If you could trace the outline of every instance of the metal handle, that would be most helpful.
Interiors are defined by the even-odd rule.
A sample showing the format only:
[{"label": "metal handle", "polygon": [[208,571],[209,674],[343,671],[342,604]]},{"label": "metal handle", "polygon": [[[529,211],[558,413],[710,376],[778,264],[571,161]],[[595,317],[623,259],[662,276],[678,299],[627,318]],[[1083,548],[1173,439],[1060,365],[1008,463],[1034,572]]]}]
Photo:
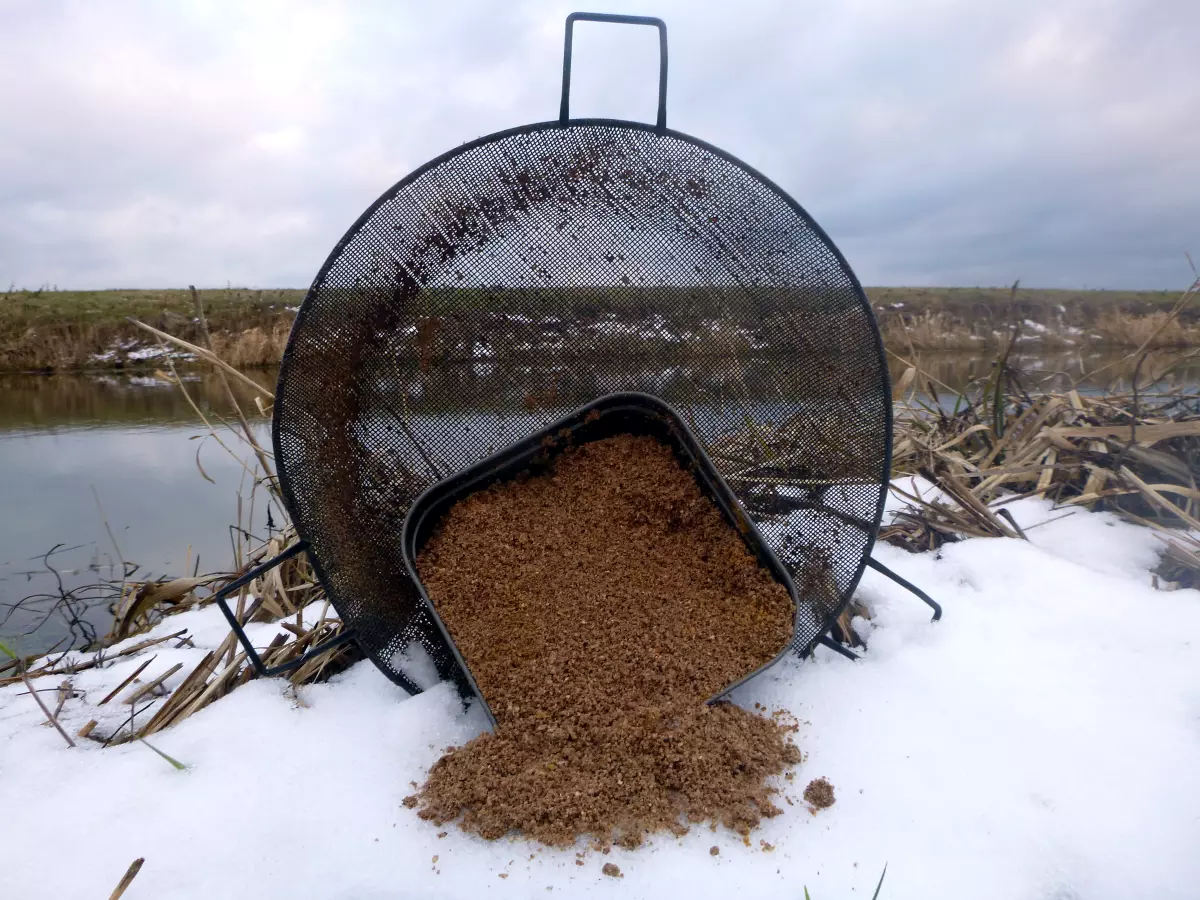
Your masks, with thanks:
[{"label": "metal handle", "polygon": [[339,635],[311,649],[295,660],[270,668],[265,666],[237,618],[226,602],[226,597],[287,560],[307,550],[307,544],[301,540],[275,557],[250,570],[224,587],[213,596],[245,651],[256,672],[261,676],[272,676],[296,668],[316,656],[353,639],[355,633],[351,630],[345,630]]},{"label": "metal handle", "polygon": [[666,129],[666,100],[668,59],[666,26],[662,19],[654,17],[575,12],[568,15],[566,20],[562,88],[559,120],[561,124],[566,124],[569,119],[569,103],[573,29],[574,22],[578,20],[620,24],[645,25],[656,27],[659,33],[660,58],[658,100],[656,128]]}]

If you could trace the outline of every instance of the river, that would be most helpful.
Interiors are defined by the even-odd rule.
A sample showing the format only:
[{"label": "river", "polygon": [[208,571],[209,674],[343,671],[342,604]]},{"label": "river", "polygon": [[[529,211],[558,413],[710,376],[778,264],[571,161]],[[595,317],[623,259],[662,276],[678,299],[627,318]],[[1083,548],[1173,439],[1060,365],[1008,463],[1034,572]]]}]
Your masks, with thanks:
[{"label": "river", "polygon": [[[106,374],[91,376],[12,376],[0,378],[0,521],[0,621],[0,638],[26,652],[43,651],[67,638],[78,643],[60,612],[41,622],[58,591],[59,577],[68,591],[122,576],[121,558],[140,566],[132,576],[140,580],[227,569],[232,561],[231,525],[238,521],[238,492],[243,498],[244,522],[249,518],[251,487],[242,465],[211,438],[179,388],[148,376]],[[185,383],[191,398],[206,416],[228,417],[233,410],[222,381],[211,375],[188,374]],[[85,620],[104,635],[109,624],[106,604],[87,591]],[[254,408],[251,390],[238,388],[236,394],[257,432],[265,439],[268,423]],[[258,490],[253,529],[266,522],[262,490]],[[251,377],[273,387],[274,372],[254,372]],[[14,609],[11,605],[38,593],[49,597]],[[227,446],[242,451],[230,434]]]},{"label": "river", "polygon": [[[258,535],[265,534],[268,510],[264,491],[254,489],[243,465],[214,441],[179,388],[149,375],[110,374],[0,377],[0,571],[0,638],[27,653],[83,641],[89,627],[102,636],[108,628],[107,594],[80,588],[122,577],[122,559],[137,565],[135,580],[230,569],[233,559],[231,527],[239,521],[239,495],[242,524]],[[1115,359],[1069,355],[1023,357],[1018,364],[1033,380],[1058,371],[1074,377],[1112,363],[1103,375],[1087,382],[1094,389],[1128,377],[1132,367]],[[922,354],[921,367],[955,390],[990,373],[991,358]],[[186,373],[184,383],[194,403],[210,420],[229,419],[232,408],[224,382],[213,374]],[[78,592],[81,625],[71,628],[61,610],[44,617],[60,596],[59,579],[66,590]],[[235,387],[236,397],[265,444],[269,424],[256,410],[250,388]],[[1193,360],[1177,374],[1186,381],[1200,381],[1200,362]],[[249,373],[261,385],[273,389],[276,373],[266,370]],[[228,445],[246,457],[245,447],[229,434]],[[272,523],[282,521],[279,509],[270,508]]]}]

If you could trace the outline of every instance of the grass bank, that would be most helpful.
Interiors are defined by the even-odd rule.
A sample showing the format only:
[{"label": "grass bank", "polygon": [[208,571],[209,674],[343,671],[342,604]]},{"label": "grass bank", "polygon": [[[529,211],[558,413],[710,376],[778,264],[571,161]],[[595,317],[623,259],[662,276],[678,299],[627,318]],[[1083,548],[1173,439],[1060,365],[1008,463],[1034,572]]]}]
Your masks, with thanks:
[{"label": "grass bank", "polygon": [[[1042,349],[1140,347],[1153,335],[1153,347],[1200,346],[1200,307],[1188,307],[1169,322],[1169,311],[1179,296],[1177,292],[1085,291],[992,288],[867,288],[887,344],[898,350],[989,351],[1006,342],[1015,323],[1021,327],[1023,341]],[[50,372],[161,366],[161,352],[154,339],[128,322],[133,317],[193,343],[201,343],[201,330],[187,289],[90,291],[12,290],[0,294],[0,372]],[[296,310],[303,298],[304,290],[257,290],[233,288],[201,291],[214,351],[225,361],[240,368],[274,365],[280,358]]]},{"label": "grass bank", "polygon": [[1182,348],[1200,345],[1200,306],[1187,305],[1172,318],[1171,312],[1180,297],[1179,291],[1092,291],[979,288],[867,288],[888,346],[945,351],[992,350],[1008,342],[1013,326],[1020,326],[1022,339],[1043,349],[1087,348],[1092,349],[1149,347],[1160,348]]},{"label": "grass bank", "polygon": [[[148,335],[127,321],[133,317],[194,343],[203,336],[188,289],[159,290],[51,291],[10,291],[0,294],[0,372],[45,372],[161,365],[158,347]],[[253,290],[235,289],[202,290],[203,305],[215,351],[233,366],[254,367],[278,362],[295,312],[305,293],[301,290]]]}]

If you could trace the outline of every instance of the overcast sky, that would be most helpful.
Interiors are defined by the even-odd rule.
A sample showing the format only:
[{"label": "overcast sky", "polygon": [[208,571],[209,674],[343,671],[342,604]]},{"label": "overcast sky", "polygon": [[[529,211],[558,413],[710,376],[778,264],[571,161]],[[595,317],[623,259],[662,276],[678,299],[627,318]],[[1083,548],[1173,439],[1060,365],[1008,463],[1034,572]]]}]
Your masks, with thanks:
[{"label": "overcast sky", "polygon": [[[1200,257],[1200,0],[789,0],[785,2],[670,0],[579,0],[585,9],[659,15],[667,21],[670,41],[668,124],[731,152],[778,182],[825,228],[866,284],[1027,286],[1177,288],[1192,280],[1184,252]],[[428,158],[485,133],[557,116],[563,21],[574,4],[505,0],[400,2],[0,0],[0,282],[32,287],[307,286],[342,233],[381,192]],[[657,46],[652,30],[582,23],[577,29],[572,114],[653,120]]]}]

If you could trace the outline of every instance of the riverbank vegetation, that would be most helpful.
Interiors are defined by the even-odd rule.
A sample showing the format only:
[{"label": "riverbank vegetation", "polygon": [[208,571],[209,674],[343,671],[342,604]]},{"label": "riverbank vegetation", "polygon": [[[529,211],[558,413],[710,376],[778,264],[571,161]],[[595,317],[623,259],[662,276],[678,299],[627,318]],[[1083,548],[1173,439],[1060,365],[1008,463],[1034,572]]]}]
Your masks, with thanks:
[{"label": "riverbank vegetation", "polygon": [[[1015,326],[1024,346],[1042,349],[1137,349],[1150,338],[1150,348],[1200,347],[1200,306],[1193,305],[1171,314],[1179,294],[1159,291],[1085,291],[991,288],[867,288],[887,346],[892,349],[990,353],[1007,343]],[[188,289],[80,291],[10,289],[0,294],[0,373],[162,368],[165,351],[153,337],[130,322],[134,318],[193,343],[204,342],[194,300]],[[215,353],[239,369],[277,365],[304,291],[227,288],[200,291]],[[181,365],[195,364],[187,350],[174,348],[174,361]]]},{"label": "riverbank vegetation", "polygon": [[[203,336],[193,296],[189,290],[28,291],[11,289],[0,294],[0,372],[48,372],[162,367],[164,352],[156,342],[129,320],[140,320],[192,342],[202,341]],[[214,349],[229,363],[242,368],[278,364],[294,314],[305,293],[300,290],[251,290],[232,288],[200,291]],[[192,363],[190,354],[174,350],[177,363]]]}]

